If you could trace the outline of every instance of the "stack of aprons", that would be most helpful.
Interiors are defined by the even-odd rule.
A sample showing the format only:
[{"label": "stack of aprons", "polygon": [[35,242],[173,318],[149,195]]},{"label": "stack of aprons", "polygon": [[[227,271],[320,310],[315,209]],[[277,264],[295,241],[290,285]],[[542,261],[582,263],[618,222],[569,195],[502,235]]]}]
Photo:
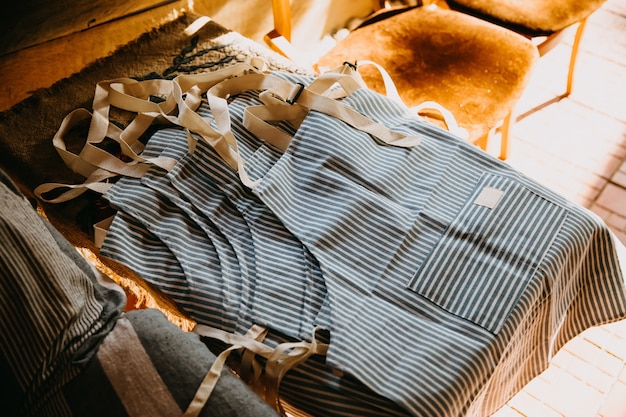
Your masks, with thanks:
[{"label": "stack of aprons", "polygon": [[[105,196],[119,211],[109,229],[101,253],[125,264],[170,296],[199,323],[242,335],[254,324],[265,326],[271,330],[264,342],[272,346],[292,340],[310,340],[316,325],[328,330],[330,320],[325,283],[317,260],[283,225],[261,200],[242,184],[237,173],[230,168],[209,145],[199,140],[194,153],[188,153],[188,138],[183,128],[166,128],[156,132],[149,140],[141,156],[148,157],[166,156],[180,161],[170,173],[153,166],[143,178],[122,177]],[[404,411],[387,399],[379,397],[356,380],[335,375],[336,371],[324,365],[324,358],[314,358],[289,374],[281,386],[281,395],[295,406],[317,415],[406,415]],[[255,94],[245,94],[233,104],[233,110],[241,116],[246,105],[261,103]],[[258,140],[239,125],[238,137],[252,148],[258,145]],[[206,117],[211,116],[206,102],[198,112]]]},{"label": "stack of aprons", "polygon": [[[545,367],[552,352],[585,328],[623,317],[626,312],[624,289],[610,233],[598,219],[465,142],[409,114],[404,106],[363,88],[343,99],[343,103],[390,129],[413,138],[410,146],[391,146],[325,113],[311,110],[297,130],[283,123],[279,126],[294,137],[286,151],[281,152],[244,128],[244,112],[251,106],[263,104],[257,90],[229,97],[230,124],[247,174],[254,183],[252,190],[241,183],[241,177],[206,143],[199,141],[193,154],[188,152],[188,138],[183,128],[165,128],[152,135],[142,156],[166,156],[181,161],[169,172],[155,166],[141,178],[121,178],[105,196],[119,211],[108,232],[101,253],[126,264],[169,295],[199,323],[242,336],[255,324],[270,329],[264,343],[273,346],[290,341],[311,340],[315,328],[327,329],[331,337],[327,357],[315,356],[288,372],[279,389],[283,399],[310,415],[380,415],[451,416],[491,414]],[[308,86],[312,79],[288,74],[275,75]],[[197,111],[208,120],[213,116],[206,102]]]}]

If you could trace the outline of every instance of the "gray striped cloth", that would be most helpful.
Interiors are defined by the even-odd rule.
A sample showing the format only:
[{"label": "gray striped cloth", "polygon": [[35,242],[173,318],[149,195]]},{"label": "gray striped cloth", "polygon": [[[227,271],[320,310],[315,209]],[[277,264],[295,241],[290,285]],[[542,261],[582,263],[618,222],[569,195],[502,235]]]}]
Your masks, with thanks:
[{"label": "gray striped cloth", "polygon": [[246,163],[264,174],[254,191],[317,258],[324,273],[333,315],[328,363],[351,374],[416,415],[442,416],[487,415],[497,410],[504,402],[547,365],[551,353],[585,328],[625,317],[626,303],[623,281],[610,231],[595,215],[569,202],[469,144],[406,115],[402,107],[369,91],[359,90],[344,102],[392,129],[422,137],[420,145],[410,148],[387,146],[336,119],[311,111],[285,153],[270,164],[259,149]]},{"label": "gray striped cloth", "polygon": [[101,285],[93,269],[65,239],[36,213],[32,206],[19,192],[5,175],[0,174],[0,375],[3,387],[0,391],[0,402],[3,414],[15,416],[22,415],[69,415],[69,411],[60,391],[63,386],[78,374],[80,370],[92,357],[98,345],[113,327],[125,303],[124,292]]}]

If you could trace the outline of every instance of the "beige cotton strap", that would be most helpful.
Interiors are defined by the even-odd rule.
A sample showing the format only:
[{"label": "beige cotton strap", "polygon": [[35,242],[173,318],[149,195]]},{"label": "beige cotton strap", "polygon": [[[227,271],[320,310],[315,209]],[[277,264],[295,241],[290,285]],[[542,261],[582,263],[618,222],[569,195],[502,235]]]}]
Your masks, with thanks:
[{"label": "beige cotton strap", "polygon": [[321,112],[339,119],[361,131],[371,134],[389,145],[406,147],[417,145],[420,141],[420,137],[410,137],[399,132],[393,131],[365,116],[337,100],[319,94],[300,84],[294,84],[290,82],[268,74],[251,74],[245,76],[229,79],[213,86],[207,93],[208,100],[216,122],[218,130],[224,135],[232,135],[228,110],[228,105],[225,97],[251,90],[268,90],[278,97],[282,97],[285,102],[299,105],[305,108]]},{"label": "beige cotton strap", "polygon": [[[112,185],[108,180],[118,175],[102,169],[98,169],[88,176],[84,182],[80,184],[46,183],[42,184],[35,188],[34,193],[39,199],[48,203],[60,203],[69,201],[76,198],[89,190],[102,194],[108,191]],[[58,190],[66,190],[61,192],[53,197],[49,197],[45,195],[54,191],[59,192]]]},{"label": "beige cotton strap", "polygon": [[[85,109],[76,109],[70,113],[63,119],[61,124],[54,136],[52,142],[57,152],[62,159],[66,166],[76,173],[84,177],[88,177],[98,167],[86,161],[78,155],[68,150],[66,144],[66,138],[74,128],[83,122],[92,118],[92,113]],[[117,137],[121,134],[121,130],[114,125],[108,123],[105,134],[110,136]]]},{"label": "beige cotton strap", "polygon": [[[197,417],[200,413],[211,395],[220,377],[222,371],[228,358],[233,351],[242,349],[243,345],[233,344],[231,346],[220,353],[217,357],[201,383],[187,409],[184,413],[182,417]],[[245,336],[240,336],[240,340],[251,340],[257,342],[259,338],[263,338],[267,332],[266,328],[255,325],[247,332]],[[199,325],[193,331],[200,335],[210,337],[208,334],[217,334],[212,331],[218,329],[213,329],[207,326]]]},{"label": "beige cotton strap", "polygon": [[[339,98],[347,96],[362,88],[367,88],[367,86],[354,66],[348,63],[344,64],[321,74],[308,86],[309,90],[315,93],[325,95],[334,98]],[[337,96],[333,93],[338,90],[334,88],[336,86],[341,87],[342,93],[341,90]]]},{"label": "beige cotton strap", "polygon": [[[464,139],[467,139],[469,133],[464,129],[459,127],[453,114],[439,103],[432,101],[426,101],[418,105],[407,109],[409,114],[422,114],[426,113],[430,114],[434,112],[444,122],[446,129]],[[377,69],[382,79],[385,90],[385,96],[405,106],[406,106],[401,98],[394,81],[386,69],[376,62],[368,60],[362,60],[355,62],[354,66],[359,71],[366,66],[372,66]],[[367,87],[363,81],[363,86]]]},{"label": "beige cotton strap", "polygon": [[[68,201],[79,196],[88,190],[92,190],[101,193],[106,192],[110,187],[108,180],[118,175],[112,172],[99,168],[89,163],[76,154],[68,150],[66,146],[66,137],[70,132],[74,128],[81,123],[92,118],[92,114],[85,109],[77,109],[66,116],[62,122],[60,127],[53,138],[53,145],[65,164],[74,172],[86,178],[83,184],[45,183],[35,188],[34,193],[37,197],[49,203],[59,203]],[[122,131],[113,124],[108,124],[107,136],[112,137],[119,137]],[[47,197],[46,194],[63,189],[66,191],[58,193],[53,197]]]},{"label": "beige cotton strap", "polygon": [[313,355],[326,355],[328,350],[328,344],[318,342],[316,333],[319,329],[315,327],[312,337],[312,342],[303,341],[290,343],[284,343],[277,346],[271,356],[268,358],[265,370],[265,401],[272,406],[284,416],[284,411],[280,402],[279,389],[284,375],[290,370],[304,362]]},{"label": "beige cotton strap", "polygon": [[[276,97],[281,97],[287,104],[296,104],[304,108],[321,112],[343,121],[358,130],[371,134],[389,145],[405,147],[414,146],[420,143],[421,139],[417,136],[409,136],[391,130],[338,101],[310,90],[302,84],[294,84],[290,82],[268,74],[250,74],[244,76],[228,79],[215,85],[208,90],[207,97],[219,132],[231,142],[235,142],[231,131],[230,118],[226,97],[251,90],[268,90]],[[286,136],[268,134],[272,131],[270,127],[268,132],[250,131],[280,149],[285,147]],[[259,120],[246,120],[255,118],[263,120],[259,116],[260,110],[256,108],[244,113],[244,124],[253,129],[260,126]],[[242,182],[252,189],[259,184],[260,180],[253,181],[243,169],[245,162],[238,157],[238,169]],[[284,112],[280,105],[269,106],[268,111]],[[272,120],[281,119],[279,115]],[[235,143],[232,150],[237,151]]]},{"label": "beige cotton strap", "polygon": [[[444,123],[447,130],[463,139],[468,139],[468,132],[464,129],[458,126],[457,122],[453,114],[439,103],[432,101],[426,101],[418,105],[410,108],[407,110],[411,114],[427,114],[437,113],[437,115]],[[387,97],[405,105],[400,96],[394,81],[387,71],[379,64],[373,61],[363,60],[356,63],[358,70],[365,66],[374,66],[381,75],[385,89],[385,94]]]},{"label": "beige cotton strap", "polygon": [[175,85],[178,85],[183,94],[185,94],[193,88],[198,88],[200,92],[205,92],[214,85],[227,79],[251,73],[261,73],[261,69],[257,65],[263,66],[263,61],[258,61],[258,60],[253,63],[240,63],[221,69],[215,71],[192,74],[185,74],[179,75],[173,80]]},{"label": "beige cotton strap", "polygon": [[362,61],[357,61],[356,65],[358,70],[365,66],[372,66],[377,69],[382,78],[385,89],[385,96],[391,99],[400,103],[404,104],[404,103],[400,96],[394,81],[384,67],[377,63],[373,61],[367,60],[360,60]]},{"label": "beige cotton strap", "polygon": [[[53,145],[64,162],[72,171],[86,178],[83,184],[73,184],[51,183],[43,184],[35,189],[35,194],[43,200],[50,203],[58,203],[68,201],[90,190],[100,193],[106,192],[112,186],[106,181],[118,175],[140,177],[145,174],[153,163],[169,170],[177,162],[169,158],[144,159],[137,154],[144,149],[138,139],[153,122],[158,115],[156,111],[171,111],[173,98],[163,101],[168,105],[148,104],[146,95],[166,92],[171,96],[165,82],[145,84],[123,78],[121,82],[129,82],[128,90],[117,85],[117,81],[106,81],[97,84],[93,105],[95,111],[91,113],[85,109],[76,109],[65,117],[53,138]],[[125,110],[136,111],[151,110],[151,113],[139,113],[125,129],[121,129],[109,121],[110,100]],[[80,153],[76,154],[67,149],[66,138],[75,127],[89,119],[89,129],[85,143]],[[112,139],[120,145],[122,153],[130,158],[130,162],[124,161],[97,146],[106,138]],[[68,190],[55,197],[49,199],[44,195],[54,190],[64,188]],[[127,94],[129,92],[138,95],[137,97]]]},{"label": "beige cotton strap", "polygon": [[283,152],[287,149],[291,142],[292,136],[283,130],[268,122],[291,121],[295,119],[299,121],[302,112],[302,108],[298,106],[290,106],[282,104],[268,105],[251,106],[247,108],[244,117],[244,127],[257,136],[264,139]]},{"label": "beige cotton strap", "polygon": [[192,106],[184,99],[190,93],[197,97],[214,85],[227,79],[251,73],[259,73],[259,69],[255,66],[243,63],[212,72],[179,76],[174,79],[174,95],[178,108],[177,116],[170,116],[166,118],[198,135],[216,150],[221,157],[234,169],[238,169],[239,165],[236,144],[231,135],[225,136],[219,131],[211,127],[210,122],[195,112],[196,108]]},{"label": "beige cotton strap", "polygon": [[218,381],[227,359],[233,351],[240,349],[238,346],[231,346],[220,353],[216,358],[213,364],[205,376],[188,407],[183,414],[183,417],[197,417],[200,413],[211,395]]},{"label": "beige cotton strap", "polygon": [[[196,96],[211,89],[216,85],[228,80],[237,80],[234,84],[241,84],[239,93],[257,86],[253,84],[245,85],[250,76],[258,75],[263,79],[268,75],[260,71],[265,66],[264,62],[257,59],[247,64],[239,64],[219,71],[199,74],[181,75],[174,79],[174,96],[178,105],[178,117],[168,117],[172,122],[184,127],[198,135],[209,144],[214,147],[220,156],[235,170],[239,170],[241,164],[237,150],[237,145],[230,128],[230,117],[227,107],[224,103],[210,103],[214,119],[219,129],[212,128],[209,122],[195,112],[196,108],[192,108],[185,98],[191,91]],[[319,94],[328,92],[332,86],[338,83],[348,94],[365,85],[357,74],[343,66],[334,73],[330,73],[316,80],[313,84],[314,91]],[[291,84],[289,91],[281,92],[274,104],[280,101],[284,102],[281,96],[289,96],[295,87]],[[304,117],[305,112],[292,119],[301,121]],[[209,102],[211,99],[212,94],[208,94]],[[272,99],[266,95],[269,101]]]},{"label": "beige cotton strap", "polygon": [[[266,359],[263,378],[252,378],[257,384],[253,386],[254,390],[279,412],[283,412],[279,397],[279,386],[284,376],[287,372],[308,359],[311,355],[326,355],[328,348],[328,344],[319,342],[317,336],[318,328],[313,329],[312,341],[289,342],[280,344],[274,348],[266,345],[261,342],[267,332],[266,328],[256,325],[249,330],[246,335],[240,335],[203,325],[198,325],[194,328],[194,332],[202,336],[222,341],[230,345],[230,348],[220,354],[227,357],[233,350],[245,349],[244,358],[249,351]],[[207,385],[214,383],[216,373],[212,372]]]},{"label": "beige cotton strap", "polygon": [[[270,124],[263,122],[278,121],[284,121],[289,123],[294,129],[298,129],[308,113],[308,109],[296,104],[286,102],[284,98],[277,96],[272,91],[266,90],[259,93],[259,99],[267,106],[282,105],[282,108],[276,107],[263,109],[263,106],[250,106],[248,110],[253,119],[250,126],[243,125],[250,130],[258,132],[257,136],[269,139],[273,145],[284,151],[292,139],[290,135]],[[307,88],[314,93],[335,99],[343,98],[366,86],[359,74],[352,65],[344,64],[315,78]],[[288,96],[293,97],[303,85],[297,84]]]},{"label": "beige cotton strap", "polygon": [[[85,109],[77,109],[65,117],[60,127],[53,138],[53,145],[64,162],[72,171],[86,178],[82,184],[67,184],[53,182],[42,184],[34,189],[34,194],[43,201],[50,203],[60,203],[72,200],[87,191],[91,190],[101,194],[106,192],[112,185],[109,180],[116,177],[120,174],[128,174],[134,176],[142,176],[151,166],[147,164],[125,163],[113,155],[101,149],[97,148],[99,156],[99,161],[93,158],[89,161],[84,158],[82,153],[76,154],[68,150],[66,144],[66,137],[72,129],[82,122],[90,118],[93,120],[91,113]],[[120,138],[125,132],[109,122],[106,136],[123,143]],[[66,190],[51,197],[46,195],[56,190]],[[123,169],[117,169],[116,164],[120,164]]]},{"label": "beige cotton strap", "polygon": [[[173,92],[173,82],[169,80],[154,80],[138,81],[131,79],[122,78],[99,82],[96,87],[93,103],[93,114],[86,143],[79,155],[82,159],[96,166],[125,176],[140,177],[144,175],[148,168],[144,164],[159,166],[169,171],[176,163],[174,159],[161,157],[153,158],[143,158],[139,154],[143,148],[138,140],[145,131],[163,114],[170,114],[176,107],[176,101]],[[111,106],[137,114],[135,118],[122,132],[118,137],[109,137],[119,143],[122,154],[131,161],[129,163],[113,156],[96,145],[108,137],[106,126],[110,123],[109,116]],[[157,97],[162,101],[156,102],[152,101],[152,97]]]},{"label": "beige cotton strap", "polygon": [[106,218],[95,223],[93,226],[94,243],[96,248],[100,249],[103,244],[110,227],[116,215],[113,215]]},{"label": "beige cotton strap", "polygon": [[[93,103],[93,114],[85,109],[77,109],[66,116],[53,138],[53,145],[67,166],[74,172],[86,178],[83,184],[46,183],[36,188],[35,192],[42,200],[52,203],[65,202],[77,197],[89,189],[101,193],[106,192],[110,187],[108,180],[119,175],[141,178],[153,164],[169,170],[178,162],[167,157],[145,158],[140,155],[143,150],[143,144],[138,140],[146,130],[156,122],[162,121],[175,124],[191,119],[197,121],[190,114],[198,116],[195,112],[201,101],[201,91],[199,86],[206,88],[226,78],[256,69],[248,64],[241,64],[211,73],[179,77],[177,82],[170,80],[154,80],[138,81],[128,78],[100,81],[96,86]],[[76,125],[89,121],[89,129],[85,143],[80,153],[76,154],[68,150],[65,138]],[[109,121],[111,106],[137,114],[124,130]],[[122,160],[97,146],[107,138],[118,142],[122,153],[129,161]],[[54,197],[48,198],[44,195],[58,189],[66,189],[66,191]],[[188,131],[189,148],[192,152],[196,141]],[[220,133],[211,132],[216,139],[212,144],[219,146]],[[207,137],[211,134],[210,126],[207,130],[199,129],[199,133]],[[191,127],[208,126],[203,121],[198,123],[190,123]],[[174,111],[179,105],[183,110],[177,115],[173,115]],[[179,85],[185,86],[184,92]],[[156,96],[160,100],[152,100]],[[227,149],[223,153],[230,154]],[[234,166],[238,166],[235,158]]]},{"label": "beige cotton strap", "polygon": [[201,336],[219,340],[229,345],[239,346],[253,351],[260,356],[267,358],[273,352],[272,348],[256,340],[256,336],[251,338],[249,334],[256,334],[266,328],[259,326],[253,326],[246,335],[242,335],[226,332],[219,329],[204,325],[198,324],[193,330],[193,332]]},{"label": "beige cotton strap", "polygon": [[313,93],[305,89],[300,95],[297,101],[300,105],[336,118],[346,123],[356,129],[369,134],[379,139],[388,145],[402,147],[410,147],[418,145],[421,141],[420,136],[410,136],[387,128],[383,125],[365,116],[344,104],[339,101]]},{"label": "beige cotton strap", "polygon": [[[240,378],[253,388],[258,388],[259,383],[263,370],[258,361],[257,355],[254,350],[249,349],[245,349],[241,355],[241,364],[239,368],[239,374]],[[258,325],[253,325],[246,335],[246,337],[250,337],[259,342],[263,342],[269,331],[266,327]]]},{"label": "beige cotton strap", "polygon": [[439,118],[443,121],[447,130],[461,138],[467,140],[469,134],[466,129],[460,127],[457,122],[453,114],[439,103],[432,101],[427,101],[410,108],[413,113],[419,115],[436,113]]}]

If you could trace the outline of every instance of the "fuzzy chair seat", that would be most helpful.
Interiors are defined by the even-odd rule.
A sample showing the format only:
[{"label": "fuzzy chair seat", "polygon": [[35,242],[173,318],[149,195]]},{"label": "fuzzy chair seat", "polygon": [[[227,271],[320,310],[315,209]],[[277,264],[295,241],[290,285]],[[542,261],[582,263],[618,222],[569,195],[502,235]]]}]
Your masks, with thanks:
[{"label": "fuzzy chair seat", "polygon": [[567,76],[566,92],[560,98],[570,96],[573,89],[574,74],[580,44],[588,17],[603,5],[606,0],[554,0],[549,2],[538,0],[521,1],[517,0],[508,1],[492,0],[448,0],[447,4],[454,9],[480,18],[515,31],[534,40],[541,56],[545,55],[557,45],[570,27],[577,26],[572,45]]},{"label": "fuzzy chair seat", "polygon": [[530,37],[550,35],[583,20],[601,6],[606,0],[554,0],[548,1],[536,0],[514,1],[488,0],[447,0],[448,5],[455,9],[467,13],[512,29]]},{"label": "fuzzy chair seat", "polygon": [[[318,61],[319,67],[333,67],[347,61],[371,60],[384,67],[395,83],[401,98],[410,107],[429,101],[435,101],[451,111],[460,127],[466,129],[469,134],[468,140],[486,146],[486,138],[490,130],[509,115],[527,85],[531,71],[538,57],[538,52],[529,40],[511,31],[468,15],[450,10],[428,7],[418,7],[355,30]],[[365,82],[374,90],[384,93],[384,84],[376,69],[370,66],[363,66],[360,70]]]}]

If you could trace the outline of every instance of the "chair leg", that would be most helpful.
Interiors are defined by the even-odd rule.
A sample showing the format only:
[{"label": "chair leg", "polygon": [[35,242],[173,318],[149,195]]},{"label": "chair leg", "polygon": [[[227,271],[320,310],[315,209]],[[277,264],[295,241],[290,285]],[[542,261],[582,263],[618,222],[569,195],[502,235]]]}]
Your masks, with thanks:
[{"label": "chair leg", "polygon": [[500,153],[498,159],[505,160],[508,158],[510,147],[509,137],[513,118],[513,110],[511,110],[502,121],[500,125],[492,129],[477,139],[473,141],[473,144],[481,148],[482,150],[487,151],[489,141],[496,131],[500,131]]},{"label": "chair leg", "polygon": [[487,151],[488,143],[493,131],[493,128],[492,130],[486,133],[477,139],[473,141],[473,144],[477,146],[483,150],[483,151]]},{"label": "chair leg", "polygon": [[575,35],[571,53],[568,74],[567,82],[567,86],[565,94],[566,97],[570,95],[572,91],[575,68],[577,58],[580,44],[585,27],[587,22],[587,18],[586,18],[579,22]]},{"label": "chair leg", "polygon": [[501,139],[499,159],[506,160],[508,157],[510,149],[510,145],[509,138],[511,127],[513,115],[513,110],[511,110],[503,120],[500,129]]}]

